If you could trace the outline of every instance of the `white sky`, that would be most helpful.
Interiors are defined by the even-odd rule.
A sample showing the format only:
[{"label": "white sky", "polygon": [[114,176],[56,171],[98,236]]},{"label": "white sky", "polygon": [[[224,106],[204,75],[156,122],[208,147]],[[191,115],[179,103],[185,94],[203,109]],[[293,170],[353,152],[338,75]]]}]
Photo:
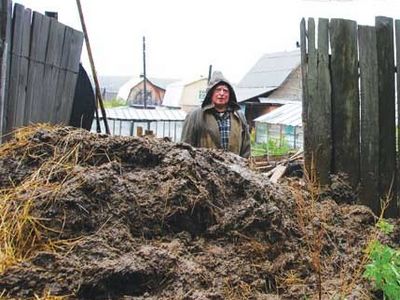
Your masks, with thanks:
[{"label": "white sky", "polygon": [[[343,18],[355,20],[364,25],[374,25],[375,16],[386,16],[400,19],[400,0],[231,0],[95,0],[81,0],[96,67],[98,75],[122,75],[137,76],[143,72],[142,59],[142,36],[146,37],[147,77],[186,79],[208,75],[209,64],[213,65],[214,70],[221,70],[227,79],[237,83],[264,53],[293,50],[299,38],[299,25],[302,17],[314,17]],[[58,11],[59,21],[76,29],[81,30],[76,0],[14,0],[26,7],[42,13],[46,11]],[[83,48],[82,62],[89,74],[91,73],[87,57],[86,48]]]}]

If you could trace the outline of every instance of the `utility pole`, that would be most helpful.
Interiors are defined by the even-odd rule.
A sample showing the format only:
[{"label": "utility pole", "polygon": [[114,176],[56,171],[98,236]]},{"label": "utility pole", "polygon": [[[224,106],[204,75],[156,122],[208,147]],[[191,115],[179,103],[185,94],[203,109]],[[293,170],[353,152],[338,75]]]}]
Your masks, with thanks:
[{"label": "utility pole", "polygon": [[145,36],[143,36],[143,80],[144,78],[143,85],[144,86],[143,89],[144,105],[144,109],[148,108],[147,107],[147,94],[146,83],[147,79],[146,74],[146,66],[145,43]]}]

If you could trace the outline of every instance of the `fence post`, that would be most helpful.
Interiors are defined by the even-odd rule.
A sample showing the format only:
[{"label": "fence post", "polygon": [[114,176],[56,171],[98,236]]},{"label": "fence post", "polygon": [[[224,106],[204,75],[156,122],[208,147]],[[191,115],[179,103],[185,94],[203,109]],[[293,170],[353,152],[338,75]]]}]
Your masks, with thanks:
[{"label": "fence post", "polygon": [[399,192],[400,186],[400,135],[399,137],[400,131],[400,77],[400,20],[395,20],[395,28],[396,52],[396,57],[397,89],[397,109],[398,113],[397,126],[397,196],[399,196],[400,194],[400,190]]},{"label": "fence post", "polygon": [[393,19],[385,17],[376,17],[375,22],[376,29],[378,68],[379,116],[379,144],[380,154],[379,158],[380,182],[380,197],[386,198],[389,197],[390,201],[385,213],[385,217],[393,217],[398,216],[396,190],[396,151],[395,112],[395,98],[394,75],[394,52],[393,29]]},{"label": "fence post", "polygon": [[5,120],[6,106],[7,82],[7,74],[9,66],[9,51],[10,43],[11,35],[10,37],[11,23],[11,0],[0,0],[0,144],[2,141],[2,137],[5,132],[5,127],[6,125],[4,121]]},{"label": "fence post", "polygon": [[357,25],[355,21],[339,19],[332,19],[330,23],[330,38],[332,54],[331,56],[332,96],[332,104],[333,110],[332,117],[333,131],[332,135],[333,139],[333,170],[335,174],[343,173],[349,175],[349,182],[353,188],[356,188],[359,182],[359,163],[360,159],[359,148],[359,105],[357,43]]},{"label": "fence post", "polygon": [[380,207],[379,198],[379,158],[379,127],[378,88],[377,84],[378,80],[376,37],[375,27],[367,26],[358,26],[359,52],[359,59],[361,87],[360,109],[361,113],[361,123],[360,131],[361,135],[360,154],[360,189],[359,196],[361,204],[367,205],[373,210],[375,214],[379,214]]}]

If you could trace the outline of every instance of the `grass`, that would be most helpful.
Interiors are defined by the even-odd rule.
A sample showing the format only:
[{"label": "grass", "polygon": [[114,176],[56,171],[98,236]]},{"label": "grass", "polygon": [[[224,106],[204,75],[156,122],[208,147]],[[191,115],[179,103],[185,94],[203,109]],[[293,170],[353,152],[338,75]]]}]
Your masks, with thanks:
[{"label": "grass", "polygon": [[111,108],[125,106],[127,105],[126,101],[122,99],[112,99],[110,100],[104,101],[104,107],[107,108]]}]

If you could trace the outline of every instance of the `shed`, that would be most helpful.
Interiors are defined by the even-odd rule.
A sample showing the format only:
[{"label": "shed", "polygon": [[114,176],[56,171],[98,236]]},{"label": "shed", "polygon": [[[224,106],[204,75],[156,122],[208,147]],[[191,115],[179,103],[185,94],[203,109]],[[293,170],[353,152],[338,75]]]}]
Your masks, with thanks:
[{"label": "shed", "polygon": [[236,86],[236,92],[239,104],[245,107],[245,111],[246,117],[252,127],[255,125],[251,122],[256,118],[269,112],[282,105],[279,101],[297,101],[301,102],[302,94],[300,60],[300,51],[297,49],[293,51],[270,53],[263,55]]},{"label": "shed", "polygon": [[[106,114],[111,134],[114,135],[131,136],[135,136],[139,126],[145,130],[151,130],[155,136],[160,138],[164,137],[168,137],[175,141],[179,141],[181,134],[183,122],[185,120],[186,114],[183,110],[177,109],[165,109],[161,108],[151,109],[140,109],[132,107],[118,107],[106,109]],[[93,123],[92,130],[95,128],[95,123]],[[99,112],[101,118],[101,112]],[[101,124],[103,126],[102,121]]]},{"label": "shed", "polygon": [[188,112],[200,106],[205,97],[206,93],[208,79],[204,77],[199,77],[201,78],[180,81],[172,83],[167,86],[166,91],[163,102],[163,106],[170,108],[180,108],[185,111]]},{"label": "shed", "polygon": [[302,148],[303,146],[302,114],[302,103],[296,102],[285,104],[266,114],[255,119],[256,137],[256,142],[257,144],[273,142],[279,146],[287,145],[289,148],[294,149]]}]

